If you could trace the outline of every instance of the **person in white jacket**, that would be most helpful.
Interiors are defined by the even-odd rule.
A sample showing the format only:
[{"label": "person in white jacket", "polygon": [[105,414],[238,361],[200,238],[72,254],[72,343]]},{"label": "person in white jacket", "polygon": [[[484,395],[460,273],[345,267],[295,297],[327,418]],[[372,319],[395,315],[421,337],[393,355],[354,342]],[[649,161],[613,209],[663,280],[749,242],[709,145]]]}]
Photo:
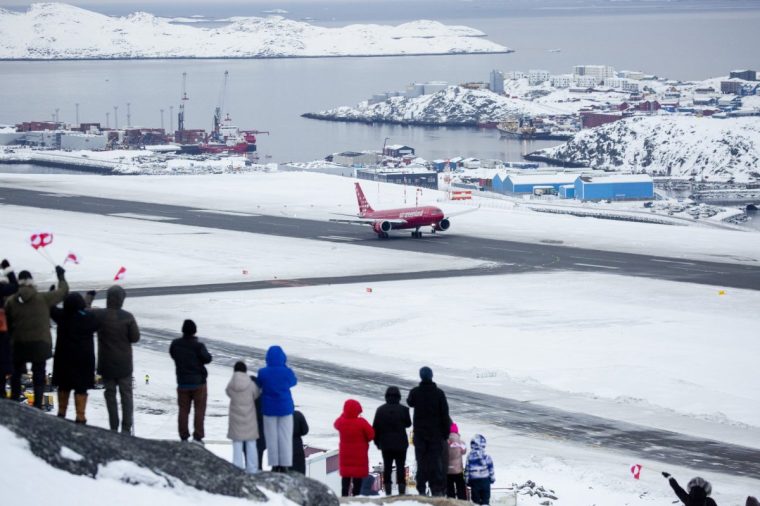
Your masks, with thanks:
[{"label": "person in white jacket", "polygon": [[228,438],[232,440],[233,448],[233,464],[251,474],[258,472],[258,460],[256,442],[259,436],[259,429],[256,416],[255,400],[260,394],[260,389],[247,374],[247,368],[245,362],[239,361],[234,366],[234,371],[231,379],[226,388],[226,394],[230,398]]}]

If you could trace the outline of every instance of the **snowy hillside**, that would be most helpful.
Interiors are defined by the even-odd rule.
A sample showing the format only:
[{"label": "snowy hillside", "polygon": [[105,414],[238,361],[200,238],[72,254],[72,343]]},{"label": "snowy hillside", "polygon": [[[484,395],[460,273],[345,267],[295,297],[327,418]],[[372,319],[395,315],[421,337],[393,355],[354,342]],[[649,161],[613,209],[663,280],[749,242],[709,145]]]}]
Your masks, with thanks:
[{"label": "snowy hillside", "polygon": [[587,162],[590,166],[606,169],[640,169],[652,174],[705,177],[715,180],[727,180],[733,177],[738,182],[760,178],[760,118],[755,117],[724,119],[703,118],[691,116],[652,116],[630,118],[578,133],[572,140],[560,146],[539,151],[533,154],[564,161]]},{"label": "snowy hillside", "polygon": [[556,108],[537,104],[529,101],[500,96],[487,90],[478,89],[474,90],[457,86],[451,86],[438,92],[413,98],[401,97],[392,97],[382,102],[370,105],[363,103],[355,107],[340,107],[315,113],[304,113],[304,117],[342,121],[377,122],[423,124],[472,126],[485,121],[498,121],[515,114],[542,115],[551,115],[559,112]]},{"label": "snowy hillside", "polygon": [[228,23],[220,27],[206,28],[173,23],[170,19],[156,17],[146,12],[137,12],[125,17],[113,17],[61,3],[35,3],[24,13],[0,9],[0,58],[9,59],[162,58],[226,58],[345,56],[508,52],[508,48],[486,40],[483,32],[464,26],[447,26],[434,21],[420,20],[394,26],[368,25],[351,25],[339,28],[325,28],[276,16],[230,18]]}]

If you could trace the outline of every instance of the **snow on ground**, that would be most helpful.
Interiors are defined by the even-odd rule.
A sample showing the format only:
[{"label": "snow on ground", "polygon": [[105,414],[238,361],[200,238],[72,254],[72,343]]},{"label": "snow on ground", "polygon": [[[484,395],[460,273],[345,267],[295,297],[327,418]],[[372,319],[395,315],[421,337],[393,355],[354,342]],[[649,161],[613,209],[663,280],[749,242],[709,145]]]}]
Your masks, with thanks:
[{"label": "snow on ground", "polygon": [[[627,455],[576,446],[547,439],[520,436],[506,429],[483,424],[469,419],[456,419],[463,437],[467,442],[476,433],[484,434],[488,441],[488,450],[495,462],[494,504],[513,504],[506,489],[513,484],[532,480],[545,487],[554,489],[559,498],[555,506],[624,505],[658,505],[671,503],[675,498],[667,483],[660,475],[660,471],[668,470],[684,484],[697,473],[713,482],[714,496],[720,504],[742,504],[745,496],[760,489],[760,481],[694,471],[639,459]],[[173,364],[167,353],[147,351],[137,346],[135,350],[135,389],[136,415],[135,428],[137,436],[158,439],[178,439],[176,431],[176,394]],[[326,449],[337,449],[338,437],[331,424],[337,418],[347,395],[301,383],[293,391],[296,407],[304,413],[310,426],[310,432],[303,440],[310,446]],[[231,364],[212,363],[209,367],[209,402],[206,420],[206,448],[223,458],[231,460],[231,446],[226,438],[228,399],[223,391],[232,373]],[[88,424],[107,427],[107,416],[101,391],[90,391],[88,410]],[[383,390],[373,398],[357,397],[364,409],[363,416],[371,421],[377,408],[383,401]],[[644,465],[640,482],[631,478],[629,468],[634,463]],[[520,496],[518,504],[522,506],[539,506],[541,499]],[[2,462],[13,462],[13,473],[22,468],[27,475],[32,468],[17,464],[26,461],[10,458]],[[373,466],[382,460],[379,451],[372,445],[370,449],[370,462]],[[407,465],[414,466],[413,447],[407,453]],[[261,364],[248,360],[249,370],[256,370]],[[146,373],[150,375],[150,384],[145,385],[143,378]],[[201,328],[201,335],[212,335]],[[6,437],[0,431],[0,442]],[[6,477],[8,473],[0,471],[0,476]],[[206,495],[207,501],[217,498]],[[411,496],[408,504],[415,504]]]},{"label": "snow on ground", "polygon": [[375,256],[368,263],[367,258],[376,249],[333,242],[312,241],[178,225],[154,220],[161,217],[136,214],[123,217],[104,216],[1,205],[0,235],[3,239],[1,257],[10,259],[17,270],[29,269],[41,287],[54,282],[53,265],[41,254],[35,253],[28,241],[32,233],[49,232],[54,234],[54,242],[44,250],[55,263],[63,263],[69,251],[77,254],[80,264],[67,263],[68,277],[74,287],[107,287],[121,266],[128,268],[123,286],[179,285],[346,275],[356,274],[466,268],[480,266],[487,263],[468,259],[389,250]]},{"label": "snow on ground", "polygon": [[352,25],[336,28],[322,27],[277,16],[229,18],[229,23],[218,27],[203,27],[173,23],[171,19],[157,17],[146,12],[137,12],[124,17],[113,17],[62,3],[40,3],[31,5],[26,13],[0,10],[0,58],[9,59],[164,58],[225,58],[392,55],[508,52],[508,48],[487,40],[483,32],[464,26],[450,26],[430,20],[418,20],[395,26],[371,25]]},{"label": "snow on ground", "polygon": [[[28,442],[0,425],[0,444],[3,450],[3,457],[0,461],[0,481],[3,487],[3,497],[9,500],[30,504],[55,504],[59,506],[102,506],[105,500],[110,506],[133,506],[137,504],[160,504],[164,506],[208,505],[213,506],[240,506],[251,503],[243,499],[214,495],[177,483],[172,488],[156,485],[165,481],[150,471],[129,462],[116,462],[100,469],[97,479],[74,475],[52,467],[31,453]],[[270,500],[267,504],[273,506],[285,506],[295,504],[277,494],[270,494]],[[125,481],[128,476],[131,482]]]},{"label": "snow on ground", "polygon": [[[0,185],[76,195],[97,195],[101,197],[218,209],[237,212],[287,216],[307,219],[324,220],[334,217],[332,213],[357,213],[357,207],[352,179],[322,174],[293,172],[236,175],[115,177],[70,175],[36,175],[0,174]],[[724,262],[757,264],[760,260],[760,235],[751,231],[717,230],[699,224],[684,227],[593,219],[533,212],[514,202],[475,197],[471,203],[445,201],[445,192],[424,189],[419,205],[439,205],[446,211],[458,211],[480,204],[481,210],[452,218],[452,228],[446,234],[465,235],[531,243],[549,242],[574,247]],[[374,209],[410,206],[415,204],[415,188],[360,180]]]},{"label": "snow on ground", "polygon": [[414,378],[420,365],[429,365],[438,372],[442,383],[503,396],[693,433],[760,447],[760,401],[755,364],[760,345],[754,337],[760,293],[749,290],[731,290],[721,296],[717,287],[588,273],[547,273],[427,280],[374,283],[370,294],[362,284],[181,296],[133,299],[130,306],[145,326],[173,330],[185,318],[194,318],[205,335],[227,341],[264,348],[275,342],[301,356]]}]

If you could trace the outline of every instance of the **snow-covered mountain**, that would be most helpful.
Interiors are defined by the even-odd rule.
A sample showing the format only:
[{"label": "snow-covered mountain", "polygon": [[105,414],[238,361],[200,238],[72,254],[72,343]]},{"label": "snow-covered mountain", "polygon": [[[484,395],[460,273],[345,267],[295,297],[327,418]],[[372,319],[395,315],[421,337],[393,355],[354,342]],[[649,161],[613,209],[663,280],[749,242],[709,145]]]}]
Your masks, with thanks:
[{"label": "snow-covered mountain", "polygon": [[370,25],[351,25],[339,28],[325,28],[276,16],[230,18],[224,26],[211,28],[172,23],[170,19],[160,18],[146,12],[137,12],[125,17],[113,17],[61,3],[34,3],[25,13],[0,9],[0,59],[82,59],[105,58],[232,58],[392,55],[509,52],[508,48],[486,40],[483,32],[464,26],[447,26],[435,21],[421,20],[394,26]]},{"label": "snow-covered mountain", "polygon": [[310,118],[344,121],[374,122],[472,126],[482,122],[498,121],[515,114],[540,115],[557,114],[557,109],[532,102],[498,95],[488,90],[463,88],[459,86],[451,86],[435,93],[412,98],[398,96],[370,105],[365,102],[355,107],[342,106],[332,109],[303,115]]},{"label": "snow-covered mountain", "polygon": [[738,182],[760,179],[760,118],[754,117],[720,119],[690,116],[650,116],[629,118],[592,129],[581,131],[570,141],[560,146],[539,151],[534,154],[557,160],[589,164],[593,167],[611,170],[643,170],[651,174],[705,177],[717,180],[727,180],[733,178]]}]

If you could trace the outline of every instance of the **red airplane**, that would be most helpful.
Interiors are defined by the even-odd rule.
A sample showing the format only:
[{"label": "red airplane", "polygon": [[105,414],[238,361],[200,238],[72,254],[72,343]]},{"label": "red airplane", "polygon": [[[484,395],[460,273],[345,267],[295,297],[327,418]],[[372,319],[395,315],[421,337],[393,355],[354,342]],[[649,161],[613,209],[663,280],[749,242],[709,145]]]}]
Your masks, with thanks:
[{"label": "red airplane", "polygon": [[443,211],[437,207],[431,206],[404,208],[385,210],[374,210],[368,202],[359,183],[355,183],[355,187],[359,210],[358,219],[331,219],[332,222],[355,224],[370,225],[379,238],[388,238],[390,230],[414,229],[411,233],[412,237],[421,238],[420,227],[431,226],[431,233],[448,230],[451,224],[449,219],[452,215],[473,211],[477,208],[453,214],[445,215]]}]

